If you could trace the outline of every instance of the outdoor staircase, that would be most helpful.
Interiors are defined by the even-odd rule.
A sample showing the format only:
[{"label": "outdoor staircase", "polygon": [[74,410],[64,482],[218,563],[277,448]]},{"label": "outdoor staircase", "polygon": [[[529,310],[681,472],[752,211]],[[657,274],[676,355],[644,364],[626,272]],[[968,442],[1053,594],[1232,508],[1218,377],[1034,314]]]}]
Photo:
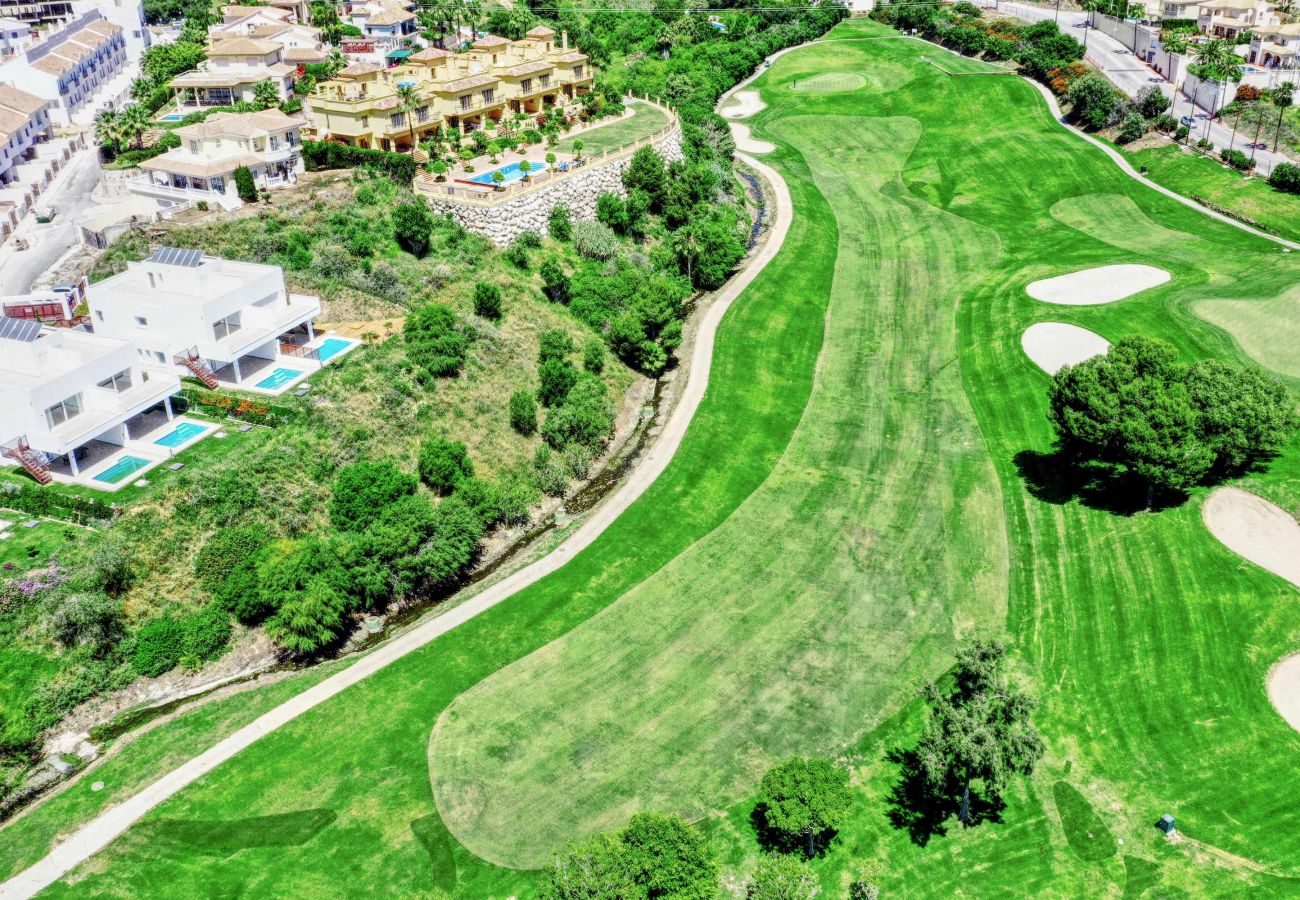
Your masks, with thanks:
[{"label": "outdoor staircase", "polygon": [[412,154],[414,160],[418,165],[422,165],[430,160],[430,158],[427,152],[417,147]]},{"label": "outdoor staircase", "polygon": [[142,147],[153,147],[161,138],[167,132],[160,128],[155,127],[147,130],[142,133],[140,142]]},{"label": "outdoor staircase", "polygon": [[174,357],[177,363],[183,365],[209,389],[215,389],[219,387],[219,382],[211,368],[197,352],[197,348],[192,348]]},{"label": "outdoor staircase", "polygon": [[46,485],[54,481],[44,454],[31,448],[24,437],[19,439],[17,446],[11,448],[7,447],[3,449],[4,456],[16,460],[40,485]]}]

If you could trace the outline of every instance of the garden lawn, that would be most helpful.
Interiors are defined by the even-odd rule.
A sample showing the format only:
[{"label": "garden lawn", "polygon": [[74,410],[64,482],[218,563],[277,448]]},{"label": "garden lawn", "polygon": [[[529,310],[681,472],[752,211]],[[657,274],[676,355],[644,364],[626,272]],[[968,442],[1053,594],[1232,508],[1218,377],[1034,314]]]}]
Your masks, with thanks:
[{"label": "garden lawn", "polygon": [[1275,190],[1261,177],[1246,178],[1217,159],[1186,152],[1174,145],[1131,152],[1123,151],[1134,167],[1148,167],[1147,176],[1156,182],[1186,196],[1202,198],[1218,206],[1252,219],[1288,239],[1300,241],[1300,196]]},{"label": "garden lawn", "polygon": [[[1293,587],[1241,561],[1209,535],[1199,517],[1203,493],[1155,513],[1134,513],[1122,497],[1076,497],[1050,465],[1044,374],[1022,354],[1019,335],[1034,321],[1068,321],[1114,340],[1138,333],[1170,340],[1186,358],[1246,359],[1231,335],[1191,311],[1202,300],[1270,301],[1298,279],[1300,259],[1150,191],[1054,122],[1034,88],[1010,76],[941,78],[920,57],[939,51],[913,41],[873,40],[787,53],[754,84],[769,106],[750,122],[790,187],[796,212],[786,245],[723,320],[709,392],[669,470],[593,545],[552,576],[287,725],[177,796],[50,893],[125,896],[312,895],[449,893],[466,899],[534,895],[536,875],[487,862],[538,863],[562,843],[644,805],[703,818],[734,876],[751,869],[759,851],[748,821],[758,776],[779,752],[833,753],[853,764],[858,801],[839,841],[814,866],[831,896],[841,896],[855,867],[874,858],[887,896],[1135,896],[1151,888],[1193,896],[1294,895],[1300,886],[1300,830],[1289,828],[1300,739],[1268,705],[1263,674],[1300,641],[1300,605]],[[946,665],[957,633],[1007,633],[1019,677],[1043,701],[1036,717],[1049,751],[1034,779],[1016,779],[995,819],[965,830],[908,801],[893,750],[913,744],[922,719],[908,691]],[[1063,308],[1030,300],[1023,287],[1033,280],[1112,262],[1156,265],[1174,273],[1172,282],[1111,306]],[[794,92],[789,82],[822,71],[915,72],[905,91]],[[1252,476],[1251,487],[1272,496],[1297,497],[1297,441],[1268,474]],[[1172,811],[1189,843],[1169,846],[1152,824]],[[880,36],[883,27],[860,19],[837,27],[831,37]],[[555,815],[532,800],[534,791],[562,807]],[[587,806],[569,811],[565,791],[576,791]],[[500,811],[518,802],[517,823]]]},{"label": "garden lawn", "polygon": [[654,134],[669,124],[669,117],[659,106],[633,101],[627,105],[634,110],[633,116],[610,119],[604,124],[560,140],[553,150],[564,153],[574,153],[574,141],[579,140],[583,142],[582,155],[592,156],[628,145]]}]

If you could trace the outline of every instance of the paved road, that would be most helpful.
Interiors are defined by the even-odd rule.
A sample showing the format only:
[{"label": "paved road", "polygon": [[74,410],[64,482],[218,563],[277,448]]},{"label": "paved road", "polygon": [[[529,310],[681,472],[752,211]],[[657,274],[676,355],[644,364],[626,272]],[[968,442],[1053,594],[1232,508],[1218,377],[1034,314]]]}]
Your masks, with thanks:
[{"label": "paved road", "polygon": [[75,155],[69,166],[59,173],[52,188],[37,200],[37,210],[52,206],[58,211],[55,220],[48,224],[30,224],[17,233],[31,242],[31,250],[14,251],[12,238],[0,253],[0,294],[26,294],[40,278],[48,273],[65,254],[79,244],[80,239],[77,221],[98,205],[91,197],[100,176],[96,147],[88,147]]},{"label": "paved road", "polygon": [[[1095,29],[1083,27],[1087,19],[1087,13],[1060,10],[1058,22],[1061,30],[1086,43],[1088,61],[1098,68],[1128,96],[1133,97],[1142,89],[1154,84],[1174,102],[1170,112],[1176,118],[1191,115],[1196,117],[1197,124],[1190,137],[1193,142],[1207,136],[1216,148],[1234,147],[1250,155],[1251,150],[1247,145],[1254,137],[1253,131],[1233,133],[1232,122],[1210,122],[1203,111],[1194,107],[1190,99],[1175,92],[1175,88],[1133,51],[1145,49],[1131,41],[1126,44]],[[1031,22],[1058,18],[1055,9],[999,0],[995,4],[996,11]],[[1255,150],[1255,158],[1258,171],[1265,175],[1279,162],[1286,162],[1288,157],[1265,150]]]}]

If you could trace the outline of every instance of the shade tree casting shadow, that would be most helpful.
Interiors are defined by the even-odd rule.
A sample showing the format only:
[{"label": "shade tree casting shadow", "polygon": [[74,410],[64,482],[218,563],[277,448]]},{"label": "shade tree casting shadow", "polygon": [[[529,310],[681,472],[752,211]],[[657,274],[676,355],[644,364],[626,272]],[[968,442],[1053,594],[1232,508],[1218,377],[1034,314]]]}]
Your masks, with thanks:
[{"label": "shade tree casting shadow", "polygon": [[1115,473],[1113,467],[1078,458],[1060,449],[1049,452],[1023,450],[1012,458],[1024,486],[1035,499],[1055,505],[1062,505],[1077,501],[1088,507],[1118,515],[1129,516],[1146,511],[1159,511],[1180,506],[1189,500],[1189,494],[1181,491],[1155,490],[1151,496],[1151,506],[1147,506],[1147,484],[1138,477]]},{"label": "shade tree casting shadow", "polygon": [[[885,758],[899,767],[899,777],[887,798],[887,818],[894,829],[907,831],[911,841],[918,846],[926,846],[932,838],[946,835],[950,826],[961,827],[954,822],[961,804],[962,787],[955,778],[942,785],[935,785],[925,776],[916,750],[893,749]],[[970,828],[985,823],[1001,823],[1005,804],[999,796],[972,789],[970,803]]]}]

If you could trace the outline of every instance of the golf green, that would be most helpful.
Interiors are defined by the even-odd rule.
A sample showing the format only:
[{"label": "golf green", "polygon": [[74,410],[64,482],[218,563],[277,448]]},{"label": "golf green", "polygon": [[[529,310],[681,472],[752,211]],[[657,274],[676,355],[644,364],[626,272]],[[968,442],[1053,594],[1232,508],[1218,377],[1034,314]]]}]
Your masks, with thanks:
[{"label": "golf green", "polygon": [[[1233,556],[1201,524],[1199,491],[1183,505],[1145,513],[1075,490],[1053,469],[1043,373],[1020,350],[1020,334],[1036,321],[1066,321],[1115,340],[1136,333],[1170,340],[1186,358],[1269,359],[1255,304],[1275,304],[1300,277],[1300,259],[1145,188],[1053,121],[1036,89],[1013,76],[945,77],[922,59],[943,51],[910,40],[850,40],[888,34],[879,24],[854,19],[831,33],[845,42],[786,53],[754,85],[768,105],[749,121],[793,195],[794,217],[783,249],[730,310],[718,335],[710,388],[670,468],[598,541],[558,572],[281,728],[155,810],[137,827],[48,893],[120,896],[269,895],[437,895],[483,898],[535,895],[536,867],[565,843],[647,807],[696,817],[719,845],[732,879],[751,869],[759,851],[747,821],[764,768],[788,753],[829,754],[852,765],[858,801],[839,842],[814,864],[828,896],[843,896],[851,871],[873,859],[888,896],[985,896],[1294,895],[1300,887],[1300,830],[1289,827],[1300,738],[1268,704],[1263,676],[1300,636],[1295,588]],[[897,756],[919,727],[915,689],[949,665],[955,640],[969,633],[1008,635],[1017,678],[1042,698],[1036,719],[1050,750],[1035,778],[1015,781],[996,819],[966,830],[923,821],[900,800]],[[1122,262],[1162,267],[1173,280],[1113,306],[1048,307],[1024,293],[1032,280]],[[1249,487],[1293,502],[1300,494],[1300,440]],[[845,94],[795,91],[793,81],[844,70],[888,74]],[[6,857],[17,866],[48,850],[48,829]],[[1168,844],[1152,824],[1165,811],[1177,815],[1184,842]],[[206,826],[222,837],[212,848],[193,842]],[[1199,314],[1216,300],[1214,324]]]}]

